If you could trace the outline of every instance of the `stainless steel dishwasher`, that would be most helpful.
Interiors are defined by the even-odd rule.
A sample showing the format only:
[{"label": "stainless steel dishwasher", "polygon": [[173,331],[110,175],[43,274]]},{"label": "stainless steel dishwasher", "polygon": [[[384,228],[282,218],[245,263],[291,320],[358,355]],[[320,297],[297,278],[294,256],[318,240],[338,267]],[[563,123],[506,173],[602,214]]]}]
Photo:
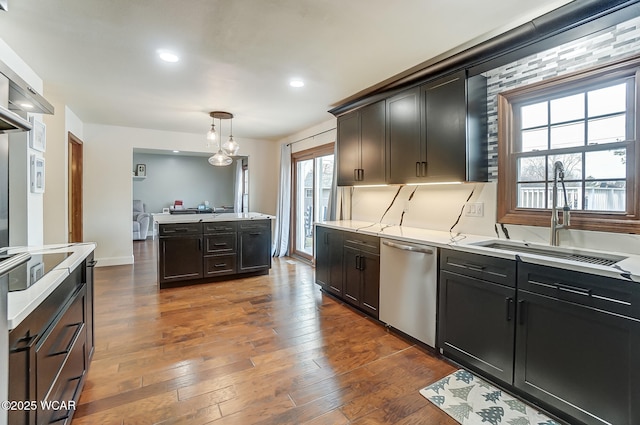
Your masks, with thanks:
[{"label": "stainless steel dishwasher", "polygon": [[381,239],[380,269],[380,286],[379,319],[388,325],[430,346],[435,348],[436,334],[437,285],[437,251],[435,247],[419,244],[407,243],[386,239]]}]

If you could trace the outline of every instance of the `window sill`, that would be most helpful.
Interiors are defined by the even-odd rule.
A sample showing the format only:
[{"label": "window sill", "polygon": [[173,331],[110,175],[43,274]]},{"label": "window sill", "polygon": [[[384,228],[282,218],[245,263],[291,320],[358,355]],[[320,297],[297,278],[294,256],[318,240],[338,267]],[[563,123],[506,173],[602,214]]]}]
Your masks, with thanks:
[{"label": "window sill", "polygon": [[[640,234],[640,221],[637,217],[627,216],[623,214],[615,215],[610,214],[579,212],[574,211],[571,215],[571,222],[570,229],[608,232],[615,233]],[[551,217],[551,211],[517,210],[502,214],[498,219],[498,223],[506,224],[523,225],[543,227],[550,227]]]}]

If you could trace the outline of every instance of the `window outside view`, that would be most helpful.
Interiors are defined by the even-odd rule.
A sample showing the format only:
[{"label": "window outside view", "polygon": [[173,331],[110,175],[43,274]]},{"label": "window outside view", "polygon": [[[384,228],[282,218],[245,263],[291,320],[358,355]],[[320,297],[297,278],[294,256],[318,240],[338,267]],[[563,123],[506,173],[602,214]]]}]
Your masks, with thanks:
[{"label": "window outside view", "polygon": [[[627,92],[634,86],[632,78],[597,88],[520,106],[515,112],[520,124],[515,148],[517,165],[517,208],[551,208],[553,171],[554,161],[561,161],[565,169],[565,183],[570,207],[574,210],[614,212],[626,212],[626,162],[627,148],[623,142],[631,138],[633,133],[632,125],[633,107],[629,106]],[[563,199],[561,192],[558,199]]]}]

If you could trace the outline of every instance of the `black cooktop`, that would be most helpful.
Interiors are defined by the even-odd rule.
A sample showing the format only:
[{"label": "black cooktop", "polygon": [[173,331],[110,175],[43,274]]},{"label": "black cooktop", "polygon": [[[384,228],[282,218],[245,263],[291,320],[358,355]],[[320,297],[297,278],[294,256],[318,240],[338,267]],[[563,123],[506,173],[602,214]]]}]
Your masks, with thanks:
[{"label": "black cooktop", "polygon": [[70,252],[62,252],[58,253],[51,253],[31,254],[31,259],[13,270],[8,274],[9,288],[9,292],[24,290],[35,283],[47,273],[52,270],[71,254]]}]

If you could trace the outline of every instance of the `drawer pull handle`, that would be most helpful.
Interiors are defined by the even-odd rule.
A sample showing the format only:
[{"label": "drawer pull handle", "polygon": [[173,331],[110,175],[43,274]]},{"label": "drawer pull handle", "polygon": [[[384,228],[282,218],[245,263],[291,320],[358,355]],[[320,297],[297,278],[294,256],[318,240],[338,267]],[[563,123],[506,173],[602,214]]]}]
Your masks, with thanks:
[{"label": "drawer pull handle", "polygon": [[464,268],[465,267],[471,270],[480,272],[484,271],[485,267],[486,266],[482,266],[470,264],[464,264]]},{"label": "drawer pull handle", "polygon": [[259,232],[252,232],[248,234],[252,236],[258,236],[262,234]]},{"label": "drawer pull handle", "polygon": [[555,287],[559,290],[579,295],[590,297],[592,296],[592,291],[589,289],[580,288],[560,283],[554,283]]},{"label": "drawer pull handle", "polygon": [[93,260],[87,263],[87,267],[95,267],[97,264],[97,260]]},{"label": "drawer pull handle", "polygon": [[228,244],[226,243],[214,243],[214,246],[225,246]]},{"label": "drawer pull handle", "polygon": [[72,337],[64,350],[50,353],[46,356],[51,357],[66,354],[70,352],[72,347],[76,340],[79,333],[83,326],[83,322],[80,322],[76,323],[67,325],[68,328],[76,327],[76,330],[74,332]]},{"label": "drawer pull handle", "polygon": [[226,265],[226,263],[218,263],[220,264],[215,264],[214,267],[218,268],[225,267]]}]

